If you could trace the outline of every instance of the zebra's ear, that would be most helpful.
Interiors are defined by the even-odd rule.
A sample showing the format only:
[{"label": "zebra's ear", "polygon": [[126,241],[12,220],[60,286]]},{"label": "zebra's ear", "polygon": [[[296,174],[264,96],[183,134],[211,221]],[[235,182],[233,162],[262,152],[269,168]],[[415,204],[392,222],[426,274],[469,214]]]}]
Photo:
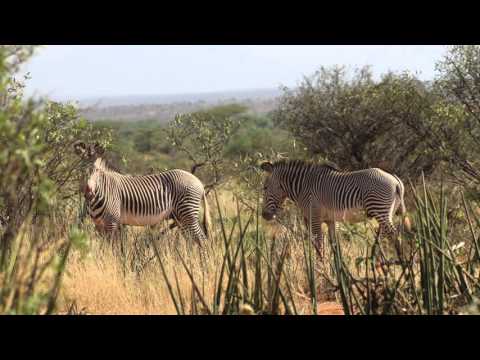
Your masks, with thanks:
[{"label": "zebra's ear", "polygon": [[101,156],[102,155],[103,155],[105,151],[104,147],[102,147],[97,141],[94,146],[94,149],[96,154]]},{"label": "zebra's ear", "polygon": [[75,152],[78,156],[82,156],[85,154],[86,150],[86,145],[84,142],[80,141],[76,141],[73,145],[73,146]]},{"label": "zebra's ear", "polygon": [[260,166],[262,170],[266,172],[271,173],[273,172],[273,164],[269,162],[265,162],[260,165]]}]

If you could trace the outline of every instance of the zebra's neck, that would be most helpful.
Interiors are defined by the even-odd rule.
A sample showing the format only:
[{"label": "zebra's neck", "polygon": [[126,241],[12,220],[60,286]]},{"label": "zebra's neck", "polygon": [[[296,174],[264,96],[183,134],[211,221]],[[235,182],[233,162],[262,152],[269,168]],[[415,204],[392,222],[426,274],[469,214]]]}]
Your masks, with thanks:
[{"label": "zebra's neck", "polygon": [[96,170],[100,170],[106,172],[112,172],[119,173],[118,169],[116,168],[111,164],[104,158],[99,157],[99,158],[96,159],[94,163],[94,167]]},{"label": "zebra's neck", "polygon": [[283,189],[292,201],[297,202],[300,197],[304,195],[306,182],[311,181],[314,176],[317,180],[321,180],[321,179],[334,174],[338,174],[339,172],[332,168],[327,166],[320,166],[312,164],[293,163],[279,169],[280,176],[282,181]]}]

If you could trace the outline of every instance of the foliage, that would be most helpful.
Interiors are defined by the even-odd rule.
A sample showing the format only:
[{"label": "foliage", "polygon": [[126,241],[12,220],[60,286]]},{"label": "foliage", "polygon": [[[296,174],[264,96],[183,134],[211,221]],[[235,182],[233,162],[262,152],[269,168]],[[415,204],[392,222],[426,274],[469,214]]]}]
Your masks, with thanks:
[{"label": "foliage", "polygon": [[189,114],[180,114],[170,123],[166,130],[167,137],[173,146],[186,155],[193,164],[192,169],[193,174],[198,167],[204,167],[204,175],[208,184],[218,184],[225,180],[225,154],[226,148],[233,135],[238,131],[242,119],[241,115],[245,112],[246,108],[235,104],[231,104]]},{"label": "foliage", "polygon": [[[110,148],[111,155],[131,173],[147,173],[168,168],[184,168],[196,172],[206,185],[224,183],[229,198],[222,201],[215,189],[209,198],[216,206],[212,237],[206,245],[210,257],[207,268],[197,268],[198,255],[188,244],[183,249],[177,237],[161,235],[163,241],[145,241],[144,234],[152,235],[153,230],[125,232],[119,244],[120,253],[112,251],[122,264],[124,280],[131,269],[135,272],[134,282],[154,264],[160,271],[161,286],[167,286],[170,298],[178,314],[287,314],[316,313],[324,295],[341,303],[346,314],[442,314],[475,311],[480,293],[479,199],[478,148],[480,141],[480,51],[478,46],[453,46],[437,68],[439,75],[433,84],[422,83],[414,75],[389,73],[376,80],[368,68],[359,69],[351,78],[343,68],[322,69],[304,80],[296,90],[286,90],[274,114],[254,115],[241,105],[231,104],[178,116],[164,128],[159,121],[89,123],[79,117],[73,105],[23,98],[23,82],[15,77],[22,63],[32,54],[33,48],[2,46],[0,52],[0,233],[0,313],[54,313],[69,255],[75,247],[87,259],[91,224],[72,225],[81,208],[74,197],[78,192],[78,182],[87,172],[86,164],[78,161],[69,148],[75,140],[98,141]],[[341,225],[341,231],[325,239],[330,243],[325,259],[318,259],[300,218],[286,210],[272,227],[262,222],[260,216],[263,175],[257,165],[262,161],[283,158],[326,158],[349,170],[376,166],[417,181],[424,172],[428,180],[408,189],[413,201],[407,207],[415,223],[412,231],[401,235],[407,250],[398,265],[387,261],[390,255],[370,229],[371,223]],[[448,163],[448,172],[461,186],[442,183],[438,186],[433,176],[441,163]],[[188,290],[178,282],[179,275],[188,280]]]},{"label": "foliage", "polygon": [[[44,113],[35,111],[37,105],[32,101],[22,103],[22,86],[14,79],[9,67],[4,64],[18,64],[19,60],[14,53],[9,52],[4,48],[0,48],[0,66],[4,71],[0,73],[0,83],[2,87],[0,93],[6,94],[0,107],[0,166],[2,170],[0,178],[0,211],[7,224],[0,243],[1,248],[8,249],[12,240],[15,236],[18,229],[32,210],[37,209],[44,209],[49,203],[52,193],[52,182],[44,176],[44,163],[41,158],[45,151],[39,129],[46,124],[47,119]],[[0,266],[4,264],[6,254],[5,250]],[[11,57],[17,58],[11,61]]]},{"label": "foliage", "polygon": [[480,139],[480,46],[476,45],[452,46],[442,60],[437,63],[437,78],[435,84],[436,90],[442,99],[442,103],[436,110],[436,116],[440,118],[441,128],[435,128],[431,134],[434,138],[441,137],[443,141],[442,145],[443,151],[449,159],[453,169],[460,169],[465,177],[480,186],[480,173],[478,169],[480,165],[480,155],[479,151]]},{"label": "foliage", "polygon": [[[406,242],[404,247],[409,249],[398,266],[386,261],[380,242],[375,242],[371,251],[364,256],[356,259],[357,269],[353,270],[346,265],[349,259],[340,248],[340,242],[336,237],[330,241],[336,260],[335,269],[335,276],[341,292],[345,312],[367,314],[454,314],[459,312],[461,308],[469,304],[480,295],[480,284],[478,276],[480,265],[478,232],[480,221],[477,214],[473,213],[469,204],[463,200],[463,210],[467,219],[467,226],[471,229],[469,242],[456,242],[452,237],[453,232],[448,220],[448,198],[442,186],[440,194],[435,198],[424,182],[419,189],[412,188],[416,203],[415,220],[416,228],[414,232],[404,234]],[[380,251],[375,251],[376,246]]]},{"label": "foliage", "polygon": [[435,99],[419,119],[407,118],[404,124],[414,132],[416,141],[421,142],[427,147],[426,151],[437,155],[447,167],[446,176],[455,182],[463,185],[469,198],[479,199],[480,175],[479,169],[480,154],[477,149],[480,141],[480,46],[453,46],[437,64],[437,75],[435,80],[429,88],[430,97]]},{"label": "foliage", "polygon": [[321,67],[312,77],[306,77],[296,90],[285,89],[279,106],[273,116],[275,124],[288,130],[292,135],[306,146],[310,154],[318,154],[344,168],[352,170],[370,167],[379,167],[403,177],[418,178],[422,172],[428,174],[432,172],[439,160],[435,153],[426,151],[428,147],[415,136],[415,132],[403,125],[408,120],[414,123],[422,119],[433,102],[426,86],[409,73],[398,74],[390,73],[384,75],[377,82],[368,67],[361,68],[350,78],[343,67],[336,67],[329,69]]},{"label": "foliage", "polygon": [[111,161],[128,173],[137,174],[142,174],[162,170],[174,168],[188,168],[187,160],[172,148],[165,136],[162,124],[154,120],[133,122],[131,121],[118,121],[105,120],[92,123],[95,128],[105,132],[111,133],[111,138],[116,140],[111,143],[110,150],[108,154]]},{"label": "foliage", "polygon": [[241,125],[228,144],[225,151],[225,156],[232,159],[243,157],[260,152],[263,152],[274,148],[277,152],[281,152],[291,148],[291,142],[286,132],[280,129],[275,129],[271,118],[267,115],[258,116],[250,115],[246,115],[242,120]]},{"label": "foliage", "polygon": [[[287,268],[290,245],[288,241],[267,238],[260,225],[260,217],[258,209],[248,210],[242,214],[240,203],[236,197],[237,213],[231,226],[222,212],[216,191],[214,191],[218,215],[217,230],[218,238],[212,241],[221,247],[221,263],[217,263],[215,269],[200,268],[201,275],[204,279],[208,271],[214,270],[214,286],[212,296],[207,296],[203,290],[199,277],[195,278],[191,264],[188,264],[179,251],[175,250],[183,268],[178,270],[188,274],[192,289],[190,294],[183,293],[178,285],[177,272],[172,276],[166,272],[164,262],[156,244],[151,242],[163,277],[167,285],[171,300],[174,304],[176,310],[179,315],[192,314],[208,314],[223,315],[240,314],[244,315],[287,314],[298,314],[294,293],[295,285],[287,275],[292,275]],[[304,239],[303,244],[306,250],[303,254],[306,265],[314,266],[314,253],[308,240]],[[308,268],[312,270],[311,281],[315,281],[315,275],[312,268]],[[314,310],[317,306],[315,300],[310,304]]]},{"label": "foliage", "polygon": [[[24,83],[17,80],[15,76],[21,65],[34,50],[30,47],[19,47],[1,46],[0,51],[0,92],[3,96],[0,105],[0,166],[3,170],[0,174],[0,215],[4,220],[4,225],[0,230],[0,312],[29,313],[42,311],[46,306],[46,312],[53,311],[63,269],[71,243],[68,239],[58,246],[59,252],[44,263],[42,257],[45,247],[50,246],[40,235],[41,224],[45,227],[46,215],[50,216],[54,210],[62,210],[62,206],[56,201],[71,197],[78,186],[73,180],[80,175],[83,169],[79,164],[71,161],[69,145],[79,137],[93,137],[97,135],[86,122],[77,121],[73,107],[44,101],[25,100],[23,94]],[[37,292],[35,286],[46,278],[53,284],[47,291]],[[33,237],[28,238],[25,233],[34,226]],[[48,268],[54,273],[46,275]]]},{"label": "foliage", "polygon": [[[84,176],[86,166],[74,157],[71,150],[72,143],[79,139],[86,139],[100,141],[106,146],[109,142],[108,134],[98,130],[85,120],[79,118],[73,105],[57,103],[45,100],[34,101],[30,99],[24,100],[22,90],[24,85],[16,79],[10,71],[4,71],[1,75],[1,81],[5,90],[0,92],[10,94],[4,97],[0,109],[0,161],[1,166],[5,170],[0,180],[0,215],[5,219],[9,219],[16,229],[34,206],[36,212],[41,208],[34,205],[37,198],[47,199],[51,204],[54,200],[53,192],[62,202],[57,210],[64,211],[65,201],[78,194],[78,180]],[[13,55],[5,56],[10,53],[2,49],[3,62],[16,64],[17,71],[21,59],[10,60]],[[34,193],[39,189],[51,189],[50,194],[39,197]]]}]

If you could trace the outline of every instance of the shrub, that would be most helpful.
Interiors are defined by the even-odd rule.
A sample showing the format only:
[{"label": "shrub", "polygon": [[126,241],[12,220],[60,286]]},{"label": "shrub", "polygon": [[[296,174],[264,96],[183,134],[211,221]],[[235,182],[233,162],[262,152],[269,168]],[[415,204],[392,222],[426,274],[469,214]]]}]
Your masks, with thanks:
[{"label": "shrub", "polygon": [[[48,235],[48,217],[56,211],[65,211],[65,200],[71,199],[78,190],[78,178],[85,172],[82,164],[72,161],[70,146],[75,139],[87,137],[101,139],[102,135],[93,131],[91,126],[77,118],[73,106],[54,103],[43,100],[24,99],[23,92],[24,84],[15,78],[20,66],[32,53],[33,49],[29,47],[1,46],[0,51],[0,94],[3,94],[0,104],[0,166],[3,170],[0,174],[0,213],[5,223],[0,232],[0,313],[33,313],[53,311],[66,259],[72,244],[83,236],[77,232],[74,235],[71,227],[65,228],[71,235],[56,243],[51,242]],[[37,285],[45,280],[46,289],[38,290]],[[50,255],[45,255],[45,248],[56,248]],[[108,139],[103,137],[104,143],[108,143]]]},{"label": "shrub", "polygon": [[311,155],[319,155],[343,168],[352,170],[370,167],[379,167],[404,177],[418,178],[423,172],[429,175],[441,159],[418,139],[414,131],[403,124],[408,120],[413,123],[418,122],[427,114],[434,101],[427,87],[410,74],[406,73],[401,74],[387,73],[377,82],[368,67],[357,70],[353,77],[349,77],[343,66],[327,69],[323,67],[311,77],[306,77],[296,90],[285,89],[279,107],[273,114],[275,124],[288,130],[294,137],[305,145]]}]

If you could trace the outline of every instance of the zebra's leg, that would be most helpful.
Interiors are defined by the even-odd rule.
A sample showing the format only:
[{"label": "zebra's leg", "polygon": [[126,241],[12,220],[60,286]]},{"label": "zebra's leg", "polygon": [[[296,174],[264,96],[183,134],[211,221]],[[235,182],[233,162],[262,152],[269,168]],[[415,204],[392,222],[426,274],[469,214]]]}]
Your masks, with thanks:
[{"label": "zebra's leg", "polygon": [[336,232],[338,228],[338,223],[334,221],[328,221],[327,223],[329,239],[331,244],[335,244],[335,246],[339,246],[338,241],[338,239],[336,235]]},{"label": "zebra's leg", "polygon": [[400,241],[400,237],[401,225],[397,229],[393,223],[393,216],[397,211],[400,205],[400,200],[394,199],[390,211],[383,225],[384,231],[391,243],[393,243],[394,247],[396,251],[399,262],[402,263],[404,259],[404,255]]},{"label": "zebra's leg", "polygon": [[386,236],[390,243],[394,245],[395,249],[400,260],[402,259],[402,255],[401,248],[399,242],[398,234],[393,224],[393,214],[396,209],[397,205],[394,198],[392,198],[389,206],[379,209],[372,208],[367,205],[366,210],[368,214],[376,219],[379,225],[377,236],[375,243],[379,248],[382,253],[382,257],[385,258],[385,254],[383,254],[381,244],[381,239]]},{"label": "zebra's leg", "polygon": [[393,244],[399,261],[402,262],[403,260],[403,253],[400,242],[399,237],[398,231],[397,230],[390,219],[387,219],[380,223],[379,231],[383,235],[388,239],[391,244]]},{"label": "zebra's leg", "polygon": [[114,223],[114,224],[111,237],[113,244],[118,244],[122,256],[126,256],[125,255],[127,251],[127,234],[119,223]]},{"label": "zebra's leg", "polygon": [[323,232],[321,228],[321,223],[320,223],[318,231],[314,232],[314,245],[318,255],[321,258],[319,259],[323,259],[324,255],[324,236]]},{"label": "zebra's leg", "polygon": [[400,230],[396,228],[392,225],[394,224],[389,224],[387,232],[388,236],[390,240],[394,245],[397,255],[398,258],[400,262],[403,262],[404,258],[404,254],[402,248],[400,240],[399,231]]},{"label": "zebra's leg", "polygon": [[94,222],[94,225],[96,230],[99,234],[103,236],[107,234],[104,224],[99,224],[101,223]]},{"label": "zebra's leg", "polygon": [[196,217],[195,214],[189,214],[177,220],[179,226],[184,236],[188,239],[193,239],[197,244],[199,248],[202,266],[205,265],[205,260],[207,259],[206,242],[207,238],[203,231],[198,218],[198,213]]},{"label": "zebra's leg", "polygon": [[313,216],[310,221],[309,216],[310,215],[304,214],[304,221],[308,231],[310,232],[310,226],[311,224],[312,241],[314,245],[316,251],[319,257],[323,259],[324,252],[323,249],[324,235],[322,229],[322,221],[317,216]]},{"label": "zebra's leg", "polygon": [[197,217],[196,220],[190,227],[190,234],[191,232],[193,238],[199,246],[198,250],[199,249],[201,265],[204,269],[207,269],[206,262],[208,258],[207,245],[207,238],[203,231],[203,230]]},{"label": "zebra's leg", "polygon": [[372,246],[371,252],[371,256],[375,259],[374,264],[374,270],[380,271],[380,270],[384,272],[385,273],[384,267],[383,267],[386,261],[386,257],[384,253],[380,242],[382,238],[383,234],[382,231],[382,226],[379,226],[376,233],[374,243]]},{"label": "zebra's leg", "polygon": [[111,221],[106,221],[104,227],[104,231],[105,237],[113,250],[116,245],[118,244],[120,248],[120,252],[123,254],[125,250],[120,227],[120,224],[114,221],[109,220]]},{"label": "zebra's leg", "polygon": [[206,241],[206,237],[202,230],[198,219],[192,216],[188,216],[178,220],[178,223],[184,236],[191,238],[200,246],[198,247],[203,247],[203,243]]}]

